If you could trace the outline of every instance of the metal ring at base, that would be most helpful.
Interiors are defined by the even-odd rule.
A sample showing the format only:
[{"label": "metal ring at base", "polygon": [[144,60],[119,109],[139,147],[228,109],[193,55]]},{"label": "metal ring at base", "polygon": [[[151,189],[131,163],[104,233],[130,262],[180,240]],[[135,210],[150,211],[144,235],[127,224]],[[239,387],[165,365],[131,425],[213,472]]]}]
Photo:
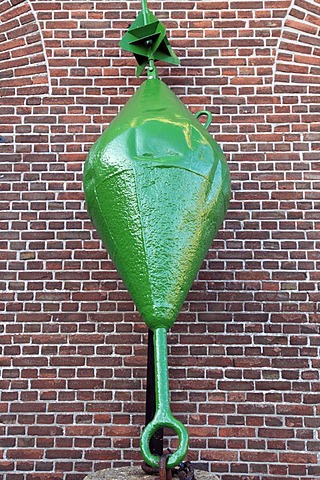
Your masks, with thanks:
[{"label": "metal ring at base", "polygon": [[167,468],[172,468],[181,463],[187,454],[189,437],[188,436],[188,432],[183,424],[172,416],[171,418],[164,418],[159,420],[155,417],[145,428],[141,436],[140,443],[141,452],[145,462],[153,467],[159,467],[160,461],[160,457],[151,453],[149,445],[152,436],[159,428],[164,427],[172,428],[178,434],[179,442],[179,447],[174,453],[169,455],[167,462]]}]

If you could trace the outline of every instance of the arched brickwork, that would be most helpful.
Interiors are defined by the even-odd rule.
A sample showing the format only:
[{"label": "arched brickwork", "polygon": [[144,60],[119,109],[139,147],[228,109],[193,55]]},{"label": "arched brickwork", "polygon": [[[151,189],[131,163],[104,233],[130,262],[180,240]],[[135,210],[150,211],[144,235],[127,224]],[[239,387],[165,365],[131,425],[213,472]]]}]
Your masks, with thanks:
[{"label": "arched brickwork", "polygon": [[[40,139],[37,134],[43,127],[37,125],[37,119],[35,110],[36,106],[42,103],[42,98],[50,93],[50,77],[45,47],[43,41],[42,32],[31,4],[29,0],[5,0],[0,3],[0,133],[1,142],[0,151],[8,156],[9,152],[11,161],[17,161],[21,159],[20,153],[31,151],[32,142]],[[14,177],[17,182],[20,175],[17,173]]]},{"label": "arched brickwork", "polygon": [[1,41],[0,52],[0,66],[1,70],[0,87],[0,92],[1,96],[20,96],[42,95],[48,93],[49,88],[48,75],[48,70],[46,62],[46,53],[44,48],[42,35],[35,15],[29,0],[4,0],[0,6],[0,37]]},{"label": "arched brickwork", "polygon": [[295,0],[285,20],[280,39],[276,60],[275,85],[289,85],[289,91],[293,92],[296,86],[296,93],[303,93],[307,95],[314,93],[319,93],[320,73],[320,50],[319,43],[320,21],[320,4],[313,1],[299,0]]}]

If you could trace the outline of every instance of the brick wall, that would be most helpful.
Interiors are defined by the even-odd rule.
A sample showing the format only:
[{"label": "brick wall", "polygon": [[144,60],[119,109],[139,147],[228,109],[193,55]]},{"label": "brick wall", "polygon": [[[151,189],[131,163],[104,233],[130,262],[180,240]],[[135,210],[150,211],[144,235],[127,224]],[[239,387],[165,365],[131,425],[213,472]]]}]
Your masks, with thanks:
[{"label": "brick wall", "polygon": [[[196,1],[164,1],[150,1],[150,7],[168,27],[172,45],[182,61],[181,68],[160,67],[160,75],[194,112],[206,106],[215,115],[210,131],[226,152],[233,179],[233,197],[227,218],[204,263],[169,338],[172,408],[188,427],[191,436],[189,459],[217,473],[222,480],[312,480],[320,477],[318,428],[320,424],[319,356],[320,200],[320,5],[318,0]],[[82,480],[90,471],[140,462],[139,433],[144,420],[147,333],[145,328],[86,214],[81,181],[86,152],[142,81],[134,78],[135,60],[119,51],[118,42],[141,4],[137,1],[0,0],[0,139],[1,172],[0,195],[0,311],[1,377],[0,418],[0,479],[5,480]]]}]

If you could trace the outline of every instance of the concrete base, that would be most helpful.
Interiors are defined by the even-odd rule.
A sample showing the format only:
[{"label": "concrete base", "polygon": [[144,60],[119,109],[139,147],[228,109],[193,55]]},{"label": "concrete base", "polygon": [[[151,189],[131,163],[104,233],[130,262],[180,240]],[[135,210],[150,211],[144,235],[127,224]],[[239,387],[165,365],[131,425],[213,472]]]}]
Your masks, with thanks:
[{"label": "concrete base", "polygon": [[[85,480],[159,480],[159,476],[149,475],[144,473],[141,467],[133,466],[135,467],[129,467],[113,468],[102,470],[96,473],[90,474],[83,479]],[[214,474],[200,470],[195,470],[195,480],[220,480]],[[176,476],[172,478],[179,480]]]}]

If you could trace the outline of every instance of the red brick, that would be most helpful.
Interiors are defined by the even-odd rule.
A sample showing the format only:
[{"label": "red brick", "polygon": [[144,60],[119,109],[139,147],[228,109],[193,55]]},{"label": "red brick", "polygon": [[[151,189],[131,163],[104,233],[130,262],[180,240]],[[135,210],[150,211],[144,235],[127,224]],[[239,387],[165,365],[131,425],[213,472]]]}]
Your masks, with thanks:
[{"label": "red brick", "polygon": [[[205,106],[214,114],[210,130],[227,155],[233,181],[233,197],[227,218],[212,246],[169,337],[172,410],[190,427],[189,457],[227,480],[245,477],[284,480],[320,475],[315,456],[320,448],[313,431],[318,427],[318,308],[319,254],[318,188],[320,72],[318,40],[319,6],[309,0],[252,2],[219,1],[181,2],[149,2],[170,30],[169,35],[184,67],[158,68],[161,76],[194,112]],[[44,46],[30,3],[17,0],[0,4],[0,36],[1,90],[0,165],[1,175],[0,308],[3,375],[0,411],[5,420],[1,428],[4,480],[82,480],[87,473],[102,468],[140,462],[139,435],[144,419],[146,360],[146,329],[86,214],[81,181],[86,152],[142,81],[134,77],[134,59],[119,51],[118,41],[139,6],[123,2],[34,2],[45,42]],[[32,449],[41,457],[30,458]],[[53,95],[48,95],[50,79]]]},{"label": "red brick", "polygon": [[41,449],[29,448],[31,449],[23,448],[17,448],[13,450],[9,449],[7,452],[7,457],[10,459],[39,459],[43,458],[44,451]]}]

